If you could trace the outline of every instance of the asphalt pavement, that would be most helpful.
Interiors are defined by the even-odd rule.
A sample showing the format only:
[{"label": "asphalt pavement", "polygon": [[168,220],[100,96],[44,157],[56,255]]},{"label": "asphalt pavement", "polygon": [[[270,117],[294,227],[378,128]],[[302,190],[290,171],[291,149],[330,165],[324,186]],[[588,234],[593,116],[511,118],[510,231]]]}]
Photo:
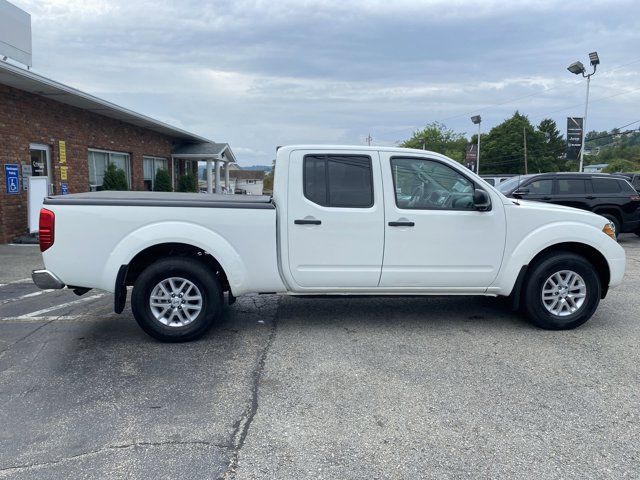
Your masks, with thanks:
[{"label": "asphalt pavement", "polygon": [[350,478],[638,478],[640,474],[640,361],[639,344],[640,238],[626,234],[620,239],[628,254],[626,281],[603,301],[595,316],[579,330],[552,333],[534,328],[498,300],[487,298],[345,298],[305,299],[269,295],[240,297],[204,340],[186,344],[161,344],[146,336],[135,323],[128,307],[121,316],[113,314],[111,295],[93,290],[80,298],[69,291],[41,291],[28,281],[29,271],[41,265],[38,247],[0,245],[0,478]]}]

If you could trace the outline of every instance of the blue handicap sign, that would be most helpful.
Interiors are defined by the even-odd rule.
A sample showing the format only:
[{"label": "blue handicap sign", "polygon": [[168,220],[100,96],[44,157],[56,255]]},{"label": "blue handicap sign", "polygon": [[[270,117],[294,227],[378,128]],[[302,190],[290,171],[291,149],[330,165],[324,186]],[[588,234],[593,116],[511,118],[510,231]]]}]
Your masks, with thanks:
[{"label": "blue handicap sign", "polygon": [[63,195],[67,195],[68,193],[68,183],[61,183],[61,194]]},{"label": "blue handicap sign", "polygon": [[7,194],[20,194],[19,177],[19,166],[16,164],[5,164],[5,170],[6,190]]}]

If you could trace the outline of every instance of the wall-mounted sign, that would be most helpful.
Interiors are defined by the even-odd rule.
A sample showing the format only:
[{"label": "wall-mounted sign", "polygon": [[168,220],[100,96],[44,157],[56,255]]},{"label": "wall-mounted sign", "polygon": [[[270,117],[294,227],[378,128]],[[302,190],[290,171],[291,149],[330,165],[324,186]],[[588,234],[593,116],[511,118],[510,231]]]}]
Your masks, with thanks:
[{"label": "wall-mounted sign", "polygon": [[66,166],[61,166],[60,169],[60,178],[62,181],[66,181],[68,178],[68,167]]},{"label": "wall-mounted sign", "polygon": [[61,194],[63,195],[67,195],[68,193],[68,183],[63,183],[65,182],[61,183]]},{"label": "wall-mounted sign", "polygon": [[583,124],[583,118],[577,117],[567,117],[567,160],[578,160],[582,146]]},{"label": "wall-mounted sign", "polygon": [[20,193],[19,176],[19,166],[16,164],[5,164],[6,193],[14,195]]},{"label": "wall-mounted sign", "polygon": [[59,163],[63,164],[67,162],[66,149],[66,142],[61,140],[60,142],[59,140]]}]

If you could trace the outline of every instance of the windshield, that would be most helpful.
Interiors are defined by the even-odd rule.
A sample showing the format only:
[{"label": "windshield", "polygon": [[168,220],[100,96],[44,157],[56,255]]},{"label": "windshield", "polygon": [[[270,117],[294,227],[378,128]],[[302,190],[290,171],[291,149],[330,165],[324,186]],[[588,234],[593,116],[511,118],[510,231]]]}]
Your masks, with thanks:
[{"label": "windshield", "polygon": [[507,194],[514,190],[525,180],[532,175],[520,175],[515,177],[514,177],[501,183],[495,188],[503,194]]}]

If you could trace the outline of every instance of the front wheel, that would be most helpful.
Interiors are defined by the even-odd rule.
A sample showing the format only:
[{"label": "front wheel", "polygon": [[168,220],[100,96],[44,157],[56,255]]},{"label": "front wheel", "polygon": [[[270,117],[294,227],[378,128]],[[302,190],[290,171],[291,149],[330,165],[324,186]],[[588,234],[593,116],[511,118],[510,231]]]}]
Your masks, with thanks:
[{"label": "front wheel", "polygon": [[221,287],[217,278],[205,265],[191,258],[177,257],[162,259],[152,264],[141,273],[135,283],[132,295],[132,311],[137,322],[146,333],[159,340],[167,342],[179,342],[195,340],[205,334],[211,327],[217,315],[221,312],[223,300]]},{"label": "front wheel", "polygon": [[601,295],[601,285],[599,276],[594,266],[583,257],[579,255],[567,252],[558,252],[541,260],[533,265],[527,276],[524,287],[524,304],[527,315],[532,322],[541,328],[553,330],[559,330],[576,328],[589,320],[594,313],[599,303]]}]

